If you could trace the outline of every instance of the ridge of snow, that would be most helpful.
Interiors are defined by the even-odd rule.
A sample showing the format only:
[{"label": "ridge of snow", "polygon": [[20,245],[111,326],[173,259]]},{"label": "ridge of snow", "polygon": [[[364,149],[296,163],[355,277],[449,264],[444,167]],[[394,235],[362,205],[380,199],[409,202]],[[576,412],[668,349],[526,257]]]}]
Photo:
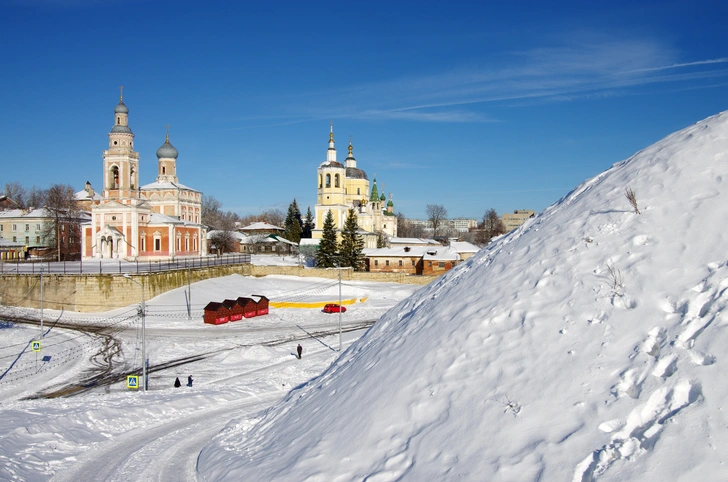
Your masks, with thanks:
[{"label": "ridge of snow", "polygon": [[[578,482],[648,478],[652,480],[728,480],[723,448],[728,444],[727,420],[721,406],[728,395],[723,354],[728,341],[723,313],[728,299],[727,232],[728,196],[723,181],[728,179],[728,115],[724,112],[673,134],[585,182],[540,214],[390,310],[322,375],[295,390],[260,417],[256,424],[235,420],[201,452],[197,469],[209,480],[451,480],[571,480]],[[635,191],[641,214],[636,214],[625,197],[627,186]]]}]

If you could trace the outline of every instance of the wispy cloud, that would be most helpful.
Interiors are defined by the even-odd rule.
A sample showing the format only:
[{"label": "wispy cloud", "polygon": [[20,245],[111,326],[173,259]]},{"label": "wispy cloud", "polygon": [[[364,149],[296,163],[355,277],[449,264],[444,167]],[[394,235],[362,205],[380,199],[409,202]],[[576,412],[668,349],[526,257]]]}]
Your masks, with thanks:
[{"label": "wispy cloud", "polygon": [[[499,62],[466,69],[462,68],[437,75],[404,78],[346,87],[333,91],[327,90],[321,102],[316,102],[322,112],[337,112],[336,116],[388,120],[402,120],[428,122],[497,122],[498,120],[473,107],[477,104],[512,102],[568,102],[587,97],[634,95],[638,87],[660,84],[673,84],[684,89],[693,89],[700,81],[728,76],[728,70],[715,69],[728,62],[728,57],[675,63],[677,53],[652,40],[612,40],[586,41],[571,38],[568,46],[543,47],[509,52],[503,56]],[[308,97],[318,97],[315,92]]]}]

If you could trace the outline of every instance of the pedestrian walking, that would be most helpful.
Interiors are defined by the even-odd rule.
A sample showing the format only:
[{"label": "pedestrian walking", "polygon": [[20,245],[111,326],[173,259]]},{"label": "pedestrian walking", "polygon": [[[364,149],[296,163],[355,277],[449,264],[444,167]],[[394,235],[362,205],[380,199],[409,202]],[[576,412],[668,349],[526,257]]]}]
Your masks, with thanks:
[{"label": "pedestrian walking", "polygon": [[299,344],[298,343],[297,349],[298,359],[301,359],[303,349],[301,345]]},{"label": "pedestrian walking", "polygon": [[176,379],[174,383],[174,387],[177,388],[181,387],[181,383],[178,376]]},{"label": "pedestrian walking", "polygon": [[192,387],[193,383],[193,379],[191,375],[188,376],[188,381],[187,385],[188,387]]}]

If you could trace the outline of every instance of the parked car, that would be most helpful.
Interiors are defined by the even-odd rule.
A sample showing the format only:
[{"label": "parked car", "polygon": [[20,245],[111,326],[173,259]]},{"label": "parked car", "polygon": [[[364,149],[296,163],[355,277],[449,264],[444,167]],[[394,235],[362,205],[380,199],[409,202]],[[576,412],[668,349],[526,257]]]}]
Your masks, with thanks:
[{"label": "parked car", "polygon": [[338,304],[326,304],[323,309],[324,313],[329,313],[346,312],[346,307]]}]

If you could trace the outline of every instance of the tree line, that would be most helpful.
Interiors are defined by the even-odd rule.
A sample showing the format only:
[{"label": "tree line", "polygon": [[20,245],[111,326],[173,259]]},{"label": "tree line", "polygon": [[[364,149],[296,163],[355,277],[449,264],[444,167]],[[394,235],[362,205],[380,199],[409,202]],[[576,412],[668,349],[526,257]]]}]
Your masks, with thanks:
[{"label": "tree line", "polygon": [[398,237],[411,238],[424,238],[431,237],[435,239],[442,239],[450,237],[455,237],[482,246],[488,243],[494,237],[505,233],[506,229],[500,217],[494,209],[488,209],[478,223],[477,228],[465,233],[449,228],[447,210],[443,205],[429,204],[425,207],[427,219],[432,227],[432,233],[420,224],[413,223],[406,219],[405,215],[400,212],[396,213],[397,221],[397,231]]}]

